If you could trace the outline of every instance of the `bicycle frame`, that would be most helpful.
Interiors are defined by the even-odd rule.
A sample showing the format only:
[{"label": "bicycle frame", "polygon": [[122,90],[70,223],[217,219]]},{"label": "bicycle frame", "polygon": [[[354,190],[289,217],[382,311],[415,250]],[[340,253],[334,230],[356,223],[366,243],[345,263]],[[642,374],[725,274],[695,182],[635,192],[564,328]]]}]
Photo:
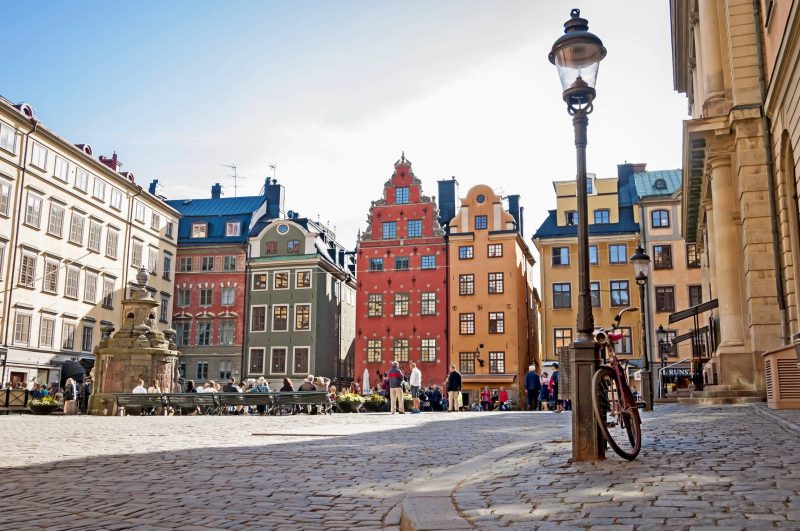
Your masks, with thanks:
[{"label": "bicycle frame", "polygon": [[[619,360],[614,349],[615,344],[622,339],[623,335],[615,333],[618,330],[623,314],[628,311],[635,311],[639,308],[633,307],[626,307],[615,316],[611,331],[606,334],[607,340],[601,344],[601,356],[603,364],[613,370],[620,390],[627,389],[627,393],[621,392],[620,400],[624,405],[624,410],[628,410],[628,408],[636,408],[637,406],[632,397],[627,373],[622,366],[623,362]],[[608,352],[609,356],[608,362],[603,354],[604,350]]]}]

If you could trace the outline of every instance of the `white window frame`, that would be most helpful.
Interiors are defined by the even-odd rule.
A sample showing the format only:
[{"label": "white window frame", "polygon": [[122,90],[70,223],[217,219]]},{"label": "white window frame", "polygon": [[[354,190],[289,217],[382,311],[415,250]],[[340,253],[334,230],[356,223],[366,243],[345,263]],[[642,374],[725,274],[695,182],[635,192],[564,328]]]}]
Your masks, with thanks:
[{"label": "white window frame", "polygon": [[[51,258],[45,258],[45,262],[44,273],[42,281],[42,292],[53,294],[58,294],[58,288],[59,272],[60,266],[59,261]],[[51,279],[53,279],[52,287],[49,284]]]},{"label": "white window frame", "polygon": [[[37,254],[30,252],[22,252],[20,258],[20,266],[18,278],[18,284],[25,287],[35,288],[35,284],[37,264]],[[27,259],[31,261],[27,269],[27,273],[23,278],[23,274],[26,270],[25,263]]]},{"label": "white window frame", "polygon": [[118,255],[118,251],[119,231],[118,231],[109,227],[107,229],[105,252],[106,256],[113,259],[117,259]]},{"label": "white window frame", "polygon": [[[291,373],[296,375],[301,374],[307,374],[311,372],[311,346],[294,346],[292,350],[292,356]],[[296,363],[297,359],[297,353],[298,349],[302,349],[306,351],[306,359],[307,365],[305,371],[295,372]]]},{"label": "white window frame", "polygon": [[[73,299],[78,299],[80,292],[80,268],[73,266],[67,266],[65,278],[65,291],[64,296]],[[70,283],[74,280],[74,286]]]},{"label": "white window frame", "polygon": [[[176,297],[177,297],[176,301],[177,306],[183,308],[190,306],[191,302],[191,288],[176,288]],[[181,294],[186,293],[188,294],[185,300]]]},{"label": "white window frame", "polygon": [[147,268],[148,272],[155,275],[157,273],[158,253],[159,251],[157,247],[148,246],[148,266]]},{"label": "white window frame", "polygon": [[[312,324],[311,322],[312,318],[312,314],[311,310],[313,305],[309,303],[298,303],[294,305],[293,312],[293,327],[294,331],[299,331],[310,332],[312,329]],[[300,307],[308,307],[308,328],[301,328],[303,329],[297,327],[298,322],[297,317],[297,309]]]},{"label": "white window frame", "polygon": [[[269,374],[274,375],[284,375],[288,374],[289,356],[289,350],[287,346],[274,346],[270,348],[270,355]],[[273,372],[273,363],[274,351],[277,349],[281,349],[285,352],[284,371],[282,372]]]},{"label": "white window frame", "polygon": [[[266,348],[262,347],[250,347],[248,353],[248,362],[247,369],[249,375],[261,375],[265,374],[266,364],[265,353],[266,355]],[[261,351],[261,364],[262,368],[261,372],[249,372],[252,365],[251,362],[254,350]]]},{"label": "white window frame", "polygon": [[27,194],[27,198],[25,208],[25,224],[38,229],[41,224],[41,214],[43,203],[43,198],[37,194],[29,190]]},{"label": "white window frame", "polygon": [[76,171],[75,182],[75,188],[84,192],[88,192],[90,173],[82,167],[77,167]]},{"label": "white window frame", "polygon": [[[41,348],[53,349],[55,342],[55,326],[56,322],[54,318],[48,317],[40,317],[39,346]],[[50,324],[49,337],[45,334],[47,324]]]},{"label": "white window frame", "polygon": [[146,211],[145,204],[139,201],[134,201],[134,216],[135,220],[141,223],[145,223]]},{"label": "white window frame", "polygon": [[31,149],[31,157],[30,162],[33,166],[43,170],[47,170],[48,149],[42,144],[34,140]]},{"label": "white window frame", "polygon": [[[289,311],[289,304],[275,304],[271,306],[271,310],[269,314],[270,318],[270,331],[278,333],[285,333],[291,331],[291,326],[288,320],[291,318],[291,314]],[[286,308],[286,328],[282,330],[275,329],[275,308],[279,308],[281,307]]]},{"label": "white window frame", "polygon": [[88,303],[95,304],[97,303],[97,289],[99,276],[96,272],[86,271],[85,275],[84,290],[83,300]]},{"label": "white window frame", "polygon": [[134,239],[132,243],[131,250],[131,256],[130,261],[131,265],[137,269],[137,270],[141,268],[143,264],[143,260],[144,242]]},{"label": "white window frame", "polygon": [[[213,288],[209,287],[200,287],[199,289],[198,302],[198,306],[205,307],[209,307],[213,305]],[[204,303],[204,293],[208,293],[208,301]]]},{"label": "white window frame", "polygon": [[117,188],[112,186],[110,194],[110,206],[116,210],[121,211],[122,209],[122,191]]},{"label": "white window frame", "polygon": [[161,217],[159,213],[153,210],[151,213],[151,217],[150,228],[156,230],[156,231],[160,231],[161,223]]},{"label": "white window frame", "polygon": [[[299,269],[294,271],[295,283],[295,289],[311,289],[313,286],[313,269]],[[300,286],[298,283],[298,279],[299,273],[309,273],[309,286]]]},{"label": "white window frame", "polygon": [[[32,323],[32,314],[29,312],[23,312],[17,311],[15,314],[14,329],[13,344],[29,346],[30,344],[30,338]],[[22,338],[20,335],[25,320],[27,320],[26,337]]]},{"label": "white window frame", "polygon": [[[227,255],[223,257],[223,271],[236,271],[237,262],[237,258],[236,255]],[[228,269],[227,265],[232,261],[229,259],[232,259],[233,267]]]},{"label": "white window frame", "polygon": [[[4,267],[6,248],[6,244],[1,242],[0,243],[0,279],[1,281],[4,277]],[[13,279],[13,274],[12,277]]]},{"label": "white window frame", "polygon": [[60,238],[63,236],[63,228],[65,213],[65,208],[58,204],[51,202],[48,223],[47,233],[53,236]]},{"label": "white window frame", "polygon": [[103,283],[101,305],[106,308],[113,308],[113,303],[115,287],[115,282],[113,278],[103,277]]},{"label": "white window frame", "polygon": [[[230,306],[235,304],[235,291],[236,291],[234,287],[229,287],[223,286],[221,289],[221,300],[220,304],[224,306]],[[227,303],[226,301],[226,293],[231,293],[230,299]]]},{"label": "white window frame", "polygon": [[[269,328],[269,320],[270,316],[269,309],[267,305],[253,305],[251,307],[249,328],[250,332],[267,332]],[[253,327],[254,319],[254,314],[253,310],[257,308],[264,308],[264,328],[260,330]]]},{"label": "white window frame", "polygon": [[[81,344],[80,348],[81,348],[80,352],[91,353],[94,342],[94,325],[87,323],[83,323],[81,327]],[[91,344],[88,349],[84,349],[84,341],[86,333],[86,330],[91,330]]]},{"label": "white window frame", "polygon": [[16,154],[17,136],[17,132],[15,128],[10,125],[0,121],[0,147],[9,153]]},{"label": "white window frame", "polygon": [[88,249],[95,252],[100,253],[101,249],[102,235],[102,225],[98,222],[94,220],[90,219],[89,222],[89,228],[87,245]]},{"label": "white window frame", "polygon": [[75,211],[73,211],[71,215],[68,239],[69,242],[83,246],[83,239],[85,223],[85,216]]},{"label": "white window frame", "polygon": [[11,183],[7,182],[3,180],[0,180],[0,215],[7,216],[9,215],[10,204],[11,190]]},{"label": "white window frame", "polygon": [[[218,319],[218,345],[223,346],[230,346],[235,345],[236,337],[236,319],[231,319],[226,318],[224,319]],[[230,334],[230,342],[224,342],[223,329],[223,325],[231,325]]]},{"label": "white window frame", "polygon": [[[269,272],[263,273],[253,273],[251,287],[252,291],[267,291],[269,288]],[[257,288],[255,283],[256,277],[264,274],[265,280],[265,288]]]},{"label": "white window frame", "polygon": [[61,181],[65,183],[69,181],[69,174],[70,164],[68,160],[60,155],[56,155],[55,159],[54,172],[54,177]]},{"label": "white window frame", "polygon": [[[64,320],[62,324],[62,334],[60,344],[60,349],[65,351],[74,352],[75,350],[75,338],[77,327],[75,322],[71,321]],[[65,343],[71,336],[71,345],[69,348]]]},{"label": "white window frame", "polygon": [[198,239],[207,238],[208,232],[208,224],[203,222],[194,222],[191,226],[191,231],[190,235],[191,239]]},{"label": "white window frame", "polygon": [[99,177],[95,176],[94,179],[92,196],[100,201],[105,202],[106,197],[106,193],[108,185],[105,180],[104,180]]},{"label": "white window frame", "polygon": [[226,237],[237,237],[241,235],[241,221],[234,221],[232,222],[226,222],[225,233]]},{"label": "white window frame", "polygon": [[[273,290],[287,290],[291,288],[291,272],[288,270],[282,270],[273,272]],[[278,287],[277,282],[277,274],[285,273],[287,277],[286,287]]]}]

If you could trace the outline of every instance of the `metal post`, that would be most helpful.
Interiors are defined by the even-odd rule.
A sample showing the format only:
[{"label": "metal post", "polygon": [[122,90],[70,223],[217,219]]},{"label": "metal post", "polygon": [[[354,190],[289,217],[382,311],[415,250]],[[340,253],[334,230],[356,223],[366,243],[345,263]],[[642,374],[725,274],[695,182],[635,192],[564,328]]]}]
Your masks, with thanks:
[{"label": "metal post", "polygon": [[643,367],[641,371],[641,386],[642,395],[645,400],[645,411],[652,411],[653,407],[653,387],[651,379],[651,375],[647,342],[647,331],[645,295],[645,289],[646,279],[641,280],[637,278],[637,284],[639,285],[640,299],[640,303],[642,307],[642,336],[641,345],[643,361]]}]

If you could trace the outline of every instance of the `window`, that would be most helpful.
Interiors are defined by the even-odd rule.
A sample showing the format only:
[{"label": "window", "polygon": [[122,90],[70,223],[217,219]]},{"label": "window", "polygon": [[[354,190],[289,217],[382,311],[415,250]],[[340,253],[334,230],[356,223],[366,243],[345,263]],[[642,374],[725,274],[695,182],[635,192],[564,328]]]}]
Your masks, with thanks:
[{"label": "window", "polygon": [[594,224],[606,224],[610,223],[610,211],[607,209],[599,209],[594,211]]},{"label": "window", "polygon": [[409,293],[395,293],[394,298],[394,316],[409,316]]},{"label": "window", "polygon": [[143,263],[143,245],[141,241],[134,240],[132,246],[131,265],[138,269],[142,267]]},{"label": "window", "polygon": [[392,221],[393,222],[382,222],[382,239],[396,239],[396,222]]},{"label": "window", "polygon": [[590,282],[590,291],[591,303],[592,307],[600,307],[601,305],[600,282]]},{"label": "window", "polygon": [[[161,296],[161,300],[159,318],[161,323],[167,323],[169,320],[170,296],[162,294]],[[111,306],[113,302],[113,281],[111,281],[111,297],[107,300],[109,300],[109,306]]]},{"label": "window", "polygon": [[176,341],[178,346],[185,346],[189,344],[190,330],[190,323],[186,322],[179,322],[175,324],[176,334]]},{"label": "window", "polygon": [[221,305],[229,306],[234,304],[235,296],[235,288],[231,287],[223,287],[221,291]]},{"label": "window", "polygon": [[201,380],[206,380],[208,377],[208,362],[202,361],[198,361],[196,367],[196,379]]},{"label": "window", "polygon": [[590,194],[594,193],[593,188],[593,181],[591,177],[587,177],[586,180],[586,185],[587,193]]},{"label": "window", "polygon": [[553,308],[571,308],[571,283],[554,283],[552,287],[553,293]]},{"label": "window", "polygon": [[265,273],[253,274],[253,290],[267,290],[267,274]]},{"label": "window", "polygon": [[225,256],[223,259],[223,271],[236,271],[236,256]]},{"label": "window", "polygon": [[98,275],[95,273],[87,271],[85,275],[84,297],[84,301],[93,304],[97,301],[96,295],[97,293]]},{"label": "window", "polygon": [[459,277],[459,295],[474,295],[475,291],[474,274],[460,274]]},{"label": "window", "polygon": [[502,294],[504,291],[504,278],[502,272],[494,272],[488,274],[488,294]]},{"label": "window", "polygon": [[105,181],[98,177],[94,177],[93,190],[92,196],[102,201],[105,201],[107,185]]},{"label": "window", "polygon": [[163,259],[163,278],[167,280],[171,279],[171,269],[172,255],[165,252]]},{"label": "window", "polygon": [[382,316],[383,300],[383,294],[368,294],[368,317],[378,317]]},{"label": "window", "polygon": [[653,248],[654,253],[653,260],[653,265],[654,269],[672,269],[673,266],[671,249],[671,245],[655,245]]},{"label": "window", "polygon": [[608,248],[609,250],[609,264],[623,264],[627,263],[627,244],[609,244]]},{"label": "window", "polygon": [[185,361],[179,361],[178,366],[179,378],[186,379],[186,370],[187,366]]},{"label": "window", "polygon": [[552,247],[552,266],[569,266],[570,262],[569,247]]},{"label": "window", "polygon": [[27,200],[25,214],[25,224],[36,228],[40,227],[42,203],[43,201],[41,197],[29,191],[27,196]]},{"label": "window", "polygon": [[287,252],[290,254],[299,254],[300,252],[300,240],[294,239],[293,240],[289,240],[287,243]]},{"label": "window", "polygon": [[76,171],[75,186],[78,189],[84,192],[88,191],[89,177],[89,172],[82,168],[78,168]]},{"label": "window", "polygon": [[51,204],[50,209],[49,219],[47,233],[61,238],[63,230],[64,208],[55,204]]},{"label": "window", "polygon": [[61,344],[62,350],[73,351],[75,346],[75,338],[76,324],[69,322],[64,322],[62,328],[62,342]]},{"label": "window", "polygon": [[17,313],[15,318],[14,339],[14,343],[28,345],[29,343],[30,337],[31,315],[23,313]]},{"label": "window", "polygon": [[665,210],[655,210],[651,212],[651,228],[657,228],[668,227],[670,226],[669,211]]},{"label": "window", "polygon": [[701,267],[700,256],[697,249],[697,245],[693,243],[686,243],[687,268],[697,268]]},{"label": "window", "polygon": [[382,341],[379,339],[371,339],[367,341],[367,362],[373,363],[382,361]]},{"label": "window", "polygon": [[[114,280],[112,279],[104,278],[103,283],[102,302],[102,306],[108,308],[113,308]],[[162,296],[162,306],[161,310],[162,314],[162,321],[167,321],[164,317],[166,309],[164,303],[164,299]]]},{"label": "window", "polygon": [[198,321],[197,326],[197,345],[202,346],[207,346],[211,345],[212,326],[212,322],[207,320]]},{"label": "window", "polygon": [[615,352],[618,354],[625,354],[629,355],[632,354],[632,344],[631,327],[620,327],[617,332],[623,335],[615,344]]},{"label": "window", "polygon": [[505,352],[489,352],[489,374],[501,374],[505,373]]},{"label": "window", "polygon": [[10,198],[11,186],[8,182],[0,181],[0,215],[8,216],[9,212]]},{"label": "window", "polygon": [[610,281],[611,306],[629,306],[629,281]]},{"label": "window", "polygon": [[487,249],[487,253],[489,258],[498,257],[503,257],[503,243],[496,243],[494,244],[488,244]]},{"label": "window", "polygon": [[572,210],[574,211],[565,211],[565,224],[568,226],[573,226],[578,224],[578,218],[577,211]]},{"label": "window", "polygon": [[198,238],[207,238],[207,223],[192,223],[192,229],[191,236],[193,239]]},{"label": "window", "polygon": [[306,331],[310,330],[310,304],[295,304],[295,317],[294,315],[295,322],[295,331]]},{"label": "window", "polygon": [[471,335],[475,333],[475,313],[460,313],[459,316],[459,335]]},{"label": "window", "polygon": [[311,276],[312,272],[309,270],[300,270],[295,272],[295,284],[296,288],[311,288]]},{"label": "window", "polygon": [[500,334],[504,333],[504,312],[489,312],[489,334]]},{"label": "window", "polygon": [[590,265],[598,265],[599,263],[598,246],[596,245],[590,245],[589,248],[589,261]]},{"label": "window", "polygon": [[65,290],[65,296],[71,298],[76,299],[78,298],[79,290],[80,270],[78,268],[69,266],[66,271]]},{"label": "window", "polygon": [[177,305],[180,307],[188,307],[190,304],[191,290],[186,288],[180,288],[176,290],[177,296]]},{"label": "window", "polygon": [[172,239],[173,235],[174,227],[174,223],[171,221],[167,221],[165,227],[165,236]]},{"label": "window", "polygon": [[304,375],[308,373],[310,369],[309,363],[310,357],[310,347],[294,347],[294,356],[293,373]]},{"label": "window", "polygon": [[201,260],[201,271],[214,271],[214,256],[204,256]]},{"label": "window", "polygon": [[397,187],[395,190],[396,204],[409,204],[409,187]]},{"label": "window", "polygon": [[286,365],[287,349],[283,347],[273,347],[271,351],[271,374],[282,374],[286,373]]},{"label": "window", "polygon": [[421,269],[425,270],[434,269],[436,268],[436,255],[423,255],[421,258]]},{"label": "window", "polygon": [[283,271],[281,272],[276,272],[274,275],[274,289],[289,289],[289,271]]},{"label": "window", "polygon": [[653,188],[657,190],[665,190],[667,187],[665,180],[663,178],[659,178],[655,180],[653,184]]},{"label": "window", "polygon": [[436,315],[436,292],[423,292],[421,295],[421,315],[425,316],[432,315]]},{"label": "window", "polygon": [[199,305],[207,307],[212,305],[213,292],[212,288],[199,288]]},{"label": "window", "polygon": [[277,242],[275,241],[269,241],[265,242],[265,254],[277,254]]},{"label": "window", "polygon": [[572,328],[554,328],[554,354],[558,354],[559,348],[564,347],[569,347],[573,341],[572,332]]},{"label": "window", "polygon": [[157,212],[153,211],[151,214],[151,229],[158,230],[156,231],[160,230],[161,222],[161,217]]},{"label": "window", "polygon": [[60,180],[64,182],[68,182],[69,172],[69,162],[64,158],[56,155],[55,161],[54,176]]},{"label": "window", "polygon": [[231,320],[220,320],[219,323],[219,341],[218,341],[220,345],[234,345],[235,321]]},{"label": "window", "polygon": [[69,234],[69,241],[82,246],[84,223],[85,225],[85,220],[84,216],[76,212],[73,212],[71,218]]},{"label": "window", "polygon": [[87,247],[91,250],[100,253],[101,243],[102,227],[97,221],[90,220],[89,227],[89,233]]},{"label": "window", "polygon": [[407,238],[419,237],[423,236],[422,235],[422,220],[408,220],[407,225]]},{"label": "window", "polygon": [[674,287],[670,286],[655,287],[656,312],[675,312]]},{"label": "window", "polygon": [[3,277],[4,262],[6,249],[6,245],[2,243],[0,243],[0,279],[4,278]]},{"label": "window", "polygon": [[696,306],[702,304],[703,300],[702,285],[688,285],[689,305],[691,307]]},{"label": "window", "polygon": [[407,257],[398,257],[396,258],[395,259],[395,270],[401,271],[404,270],[408,270],[409,268],[409,258]]},{"label": "window", "polygon": [[112,186],[110,196],[110,206],[117,210],[122,210],[122,191]]},{"label": "window", "polygon": [[266,331],[266,306],[252,306],[251,325],[250,329],[254,332],[262,332]]},{"label": "window", "polygon": [[369,271],[383,271],[383,259],[381,258],[371,258],[369,261]]},{"label": "window", "polygon": [[236,237],[240,236],[241,226],[241,222],[237,221],[235,222],[226,222],[226,237]]},{"label": "window", "polygon": [[81,348],[82,352],[88,353],[92,351],[93,340],[93,336],[94,326],[85,324],[82,327],[82,344]]},{"label": "window", "polygon": [[264,374],[264,361],[265,349],[261,348],[251,348],[249,352],[249,363],[248,365],[250,374]]},{"label": "window", "polygon": [[192,257],[181,257],[179,260],[179,272],[192,272]]},{"label": "window", "polygon": [[16,153],[16,131],[14,128],[7,124],[0,122],[0,148],[4,149],[12,153]]},{"label": "window", "polygon": [[475,374],[475,352],[459,352],[459,371],[463,374]]},{"label": "window", "polygon": [[476,215],[475,218],[475,229],[478,230],[482,230],[487,229],[488,225],[488,220],[486,215]]},{"label": "window", "polygon": [[434,362],[436,358],[436,338],[426,338],[421,340],[420,361],[423,362]]},{"label": "window", "polygon": [[148,271],[152,274],[156,274],[158,255],[158,248],[154,247],[148,247]]},{"label": "window", "polygon": [[463,260],[468,259],[472,259],[474,256],[474,246],[459,246],[459,259]]},{"label": "window", "polygon": [[27,253],[23,253],[21,257],[19,277],[18,283],[22,286],[33,288],[36,276],[36,255]]},{"label": "window", "polygon": [[288,305],[273,305],[273,310],[272,331],[288,331]]},{"label": "window", "polygon": [[[137,221],[144,223],[146,214],[146,208],[144,204],[138,201],[134,201],[134,216]],[[202,227],[205,233],[205,224],[200,224],[204,226]],[[194,223],[192,227],[194,234],[194,227]],[[193,237],[195,237],[193,233]]]},{"label": "window", "polygon": [[45,264],[43,284],[43,291],[54,294],[58,292],[58,279],[59,265],[58,261],[46,259]]},{"label": "window", "polygon": [[393,350],[394,360],[400,362],[405,362],[409,361],[409,340],[405,338],[401,339],[394,339],[394,346]]},{"label": "window", "polygon": [[43,170],[45,170],[47,166],[47,162],[48,150],[42,145],[34,141],[32,145],[31,156],[31,164]]},{"label": "window", "polygon": [[230,378],[232,373],[232,362],[229,360],[221,360],[219,363],[219,377],[220,381],[224,381]]}]

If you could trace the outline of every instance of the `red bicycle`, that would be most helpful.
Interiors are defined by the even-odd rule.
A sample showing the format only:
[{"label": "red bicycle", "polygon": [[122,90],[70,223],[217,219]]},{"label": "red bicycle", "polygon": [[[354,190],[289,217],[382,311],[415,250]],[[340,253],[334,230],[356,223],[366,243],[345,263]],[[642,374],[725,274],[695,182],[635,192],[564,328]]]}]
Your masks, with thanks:
[{"label": "red bicycle", "polygon": [[607,333],[601,328],[594,337],[599,344],[603,363],[593,375],[593,409],[595,418],[607,442],[619,456],[627,460],[634,460],[641,450],[641,421],[637,405],[630,390],[627,377],[626,362],[618,360],[613,346],[624,336],[617,331],[624,312],[639,310],[635,307],[627,307],[614,317],[614,323],[611,330]]}]

